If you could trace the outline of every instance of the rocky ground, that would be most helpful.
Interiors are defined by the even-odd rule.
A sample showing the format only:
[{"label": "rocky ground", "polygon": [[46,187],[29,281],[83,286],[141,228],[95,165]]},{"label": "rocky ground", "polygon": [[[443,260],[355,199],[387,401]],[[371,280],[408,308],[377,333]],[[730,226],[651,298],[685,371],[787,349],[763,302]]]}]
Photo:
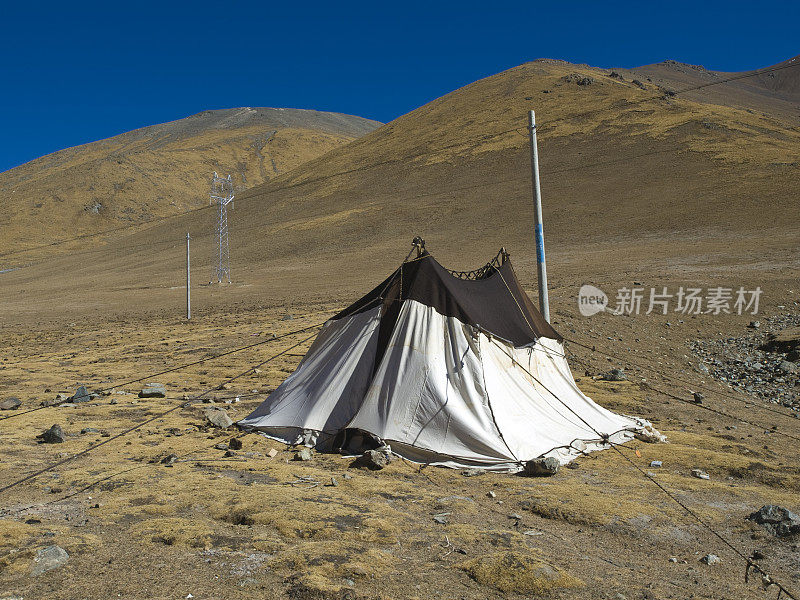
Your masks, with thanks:
[{"label": "rocky ground", "polygon": [[738,391],[742,391],[768,402],[780,404],[800,411],[800,314],[788,313],[751,322],[748,333],[740,336],[697,341],[692,344],[692,350],[702,360],[698,369]]},{"label": "rocky ground", "polygon": [[[97,449],[0,493],[0,598],[298,598],[572,598],[764,598],[759,583],[743,583],[744,563],[614,451],[593,453],[550,477],[527,477],[426,468],[396,459],[376,469],[347,457],[298,451],[254,434],[242,435],[230,422],[246,415],[294,369],[311,341],[295,331],[325,320],[338,306],[320,305],[293,311],[293,319],[278,309],[198,316],[189,326],[177,318],[118,319],[100,324],[77,322],[43,329],[34,324],[3,330],[5,401],[13,393],[15,407],[0,411],[0,488],[103,442]],[[649,418],[668,438],[668,443],[630,442],[622,452],[707,522],[791,588],[800,584],[796,514],[800,464],[790,426],[779,434],[669,399],[642,386],[630,364],[603,360],[593,366],[573,364],[583,390],[608,409]],[[605,374],[610,366],[627,368],[629,380],[609,381],[582,373]],[[145,375],[202,358],[208,362],[150,379]],[[754,408],[732,403],[724,409],[735,417],[750,418]],[[223,352],[260,341],[264,344],[228,356]],[[260,367],[251,368],[280,351],[284,354]]]}]

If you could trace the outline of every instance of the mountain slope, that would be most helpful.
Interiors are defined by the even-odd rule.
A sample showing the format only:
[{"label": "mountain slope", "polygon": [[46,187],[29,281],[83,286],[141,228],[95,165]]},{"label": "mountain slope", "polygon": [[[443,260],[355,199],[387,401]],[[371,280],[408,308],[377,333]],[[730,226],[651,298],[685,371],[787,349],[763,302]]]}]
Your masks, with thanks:
[{"label": "mountain slope", "polygon": [[237,109],[210,110],[173,122],[146,127],[107,139],[53,153],[0,174],[0,191],[7,200],[6,220],[0,223],[1,250],[18,248],[128,224],[135,225],[207,204],[209,180],[213,171],[232,175],[238,189],[244,189],[269,180],[374,129],[379,123],[354,116],[306,110],[246,107]]},{"label": "mountain slope", "polygon": [[800,93],[800,55],[764,69],[739,73],[729,73],[712,71],[698,65],[689,65],[670,60],[660,63],[632,69],[620,70],[632,77],[658,84],[674,90],[692,90],[681,95],[685,98],[736,107],[782,117],[800,117],[797,104]]},{"label": "mountain slope", "polygon": [[[530,62],[461,88],[289,172],[239,194],[235,209],[229,213],[233,279],[248,286],[235,293],[240,302],[294,302],[311,298],[346,301],[386,275],[403,256],[414,234],[425,237],[432,252],[452,268],[475,269],[503,245],[510,250],[523,283],[535,283],[527,110],[537,109],[546,239],[553,288],[582,279],[649,272],[663,276],[713,277],[714,273],[763,273],[797,267],[796,244],[800,231],[796,192],[800,160],[800,99],[795,94],[775,99],[763,85],[747,97],[739,93],[745,79],[704,88],[707,99],[670,95],[664,89],[683,89],[692,67],[661,68],[660,81],[640,75],[636,84],[628,71],[596,68],[552,60]],[[83,271],[84,284],[102,280],[94,306],[126,306],[141,285],[150,309],[172,301],[182,262],[183,234],[191,231],[199,282],[209,273],[215,214],[209,207],[175,218],[97,249],[53,260],[4,275],[5,283],[19,282],[26,293],[9,297],[5,309],[36,289],[43,301],[57,289],[81,289],[69,265],[93,263]],[[222,306],[231,300],[226,293],[209,292],[197,305]],[[738,105],[750,97],[753,107]]]}]

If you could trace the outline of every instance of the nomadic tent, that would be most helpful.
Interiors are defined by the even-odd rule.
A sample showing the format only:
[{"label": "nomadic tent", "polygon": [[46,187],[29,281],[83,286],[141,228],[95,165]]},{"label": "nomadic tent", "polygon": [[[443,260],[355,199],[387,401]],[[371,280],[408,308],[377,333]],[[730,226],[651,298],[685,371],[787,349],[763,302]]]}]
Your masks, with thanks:
[{"label": "nomadic tent", "polygon": [[551,456],[563,464],[584,453],[626,441],[650,425],[646,421],[609,412],[584,395],[573,380],[565,355],[562,337],[545,320],[522,289],[504,249],[486,266],[471,272],[448,271],[427,252],[418,237],[416,257],[408,259],[383,282],[358,301],[327,321],[298,368],[251,414],[238,424],[290,444],[303,444],[325,450],[350,449],[353,453],[387,443],[393,452],[418,463],[517,471],[530,459]]}]

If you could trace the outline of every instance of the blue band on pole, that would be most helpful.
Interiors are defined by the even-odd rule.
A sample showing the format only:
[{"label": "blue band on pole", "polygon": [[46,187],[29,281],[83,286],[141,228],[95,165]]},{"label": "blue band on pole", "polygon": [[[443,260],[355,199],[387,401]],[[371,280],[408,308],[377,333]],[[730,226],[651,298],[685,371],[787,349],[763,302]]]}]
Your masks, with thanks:
[{"label": "blue band on pole", "polygon": [[541,224],[536,224],[535,228],[535,232],[537,253],[537,260],[540,264],[544,262],[544,248],[543,233],[543,229]]}]

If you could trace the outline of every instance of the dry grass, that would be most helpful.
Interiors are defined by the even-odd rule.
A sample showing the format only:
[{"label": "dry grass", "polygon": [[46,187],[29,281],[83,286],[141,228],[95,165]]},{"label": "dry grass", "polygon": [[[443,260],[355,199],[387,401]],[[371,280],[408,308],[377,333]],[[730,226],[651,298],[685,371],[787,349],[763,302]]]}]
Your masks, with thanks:
[{"label": "dry grass", "polygon": [[560,569],[539,560],[533,556],[519,552],[509,551],[510,552],[495,553],[465,562],[460,566],[482,585],[494,587],[505,593],[532,594],[538,596],[560,589],[581,587],[583,582]]},{"label": "dry grass", "polygon": [[[620,552],[635,562],[644,558],[630,554],[618,536],[655,550],[667,540],[681,548],[700,531],[672,504],[613,451],[592,454],[550,480],[491,474],[469,479],[447,469],[423,469],[401,460],[378,472],[349,469],[350,459],[318,453],[311,462],[295,462],[291,449],[254,434],[242,437],[243,448],[227,460],[213,446],[232,436],[205,427],[201,404],[173,413],[98,451],[10,494],[2,520],[3,582],[20,585],[38,548],[55,542],[71,552],[70,568],[88,578],[88,557],[119,552],[119,540],[140,551],[118,565],[130,569],[152,557],[208,557],[212,564],[226,556],[265,556],[232,581],[277,579],[271,587],[310,597],[349,594],[352,586],[394,597],[421,596],[446,586],[469,598],[485,597],[489,589],[512,595],[574,590],[610,564],[576,562],[576,545],[602,541],[612,563]],[[245,333],[278,334],[300,328],[329,312],[319,306],[288,321],[281,320],[282,309],[269,309],[249,318],[197,319],[189,332],[184,325],[161,320],[146,326],[130,323],[100,330],[75,326],[63,331],[42,332],[35,353],[25,342],[31,335],[23,330],[7,333],[8,368],[26,408],[35,406],[57,371],[72,372],[77,382],[119,381],[157,368],[176,355],[191,359],[215,346],[218,351],[254,339]],[[656,476],[710,523],[736,537],[751,535],[743,515],[768,500],[794,507],[798,479],[793,458],[782,468],[775,466],[775,456],[744,435],[733,441],[703,427],[684,430],[659,424],[670,444],[628,443],[623,450],[645,469],[650,460],[664,461]],[[104,439],[98,434],[79,434],[86,425],[114,432],[163,411],[187,393],[195,393],[294,343],[292,338],[158,378],[168,386],[170,399],[137,399],[135,386],[124,386],[92,403],[33,412],[2,433],[12,449],[0,464],[0,480],[8,482],[32,466],[46,464]],[[581,378],[583,389],[607,407],[636,415],[654,408],[635,383],[613,383]],[[300,350],[210,395],[217,398],[273,389],[299,361]],[[54,422],[60,422],[71,437],[59,446],[35,445],[34,435]],[[243,397],[242,403],[222,404],[237,419],[259,404],[260,397]],[[696,466],[712,473],[712,481],[693,479],[688,472]],[[169,468],[158,461],[172,452],[181,458]],[[432,515],[447,512],[448,524],[436,524]],[[295,483],[302,476],[320,482],[313,487]],[[220,597],[233,594],[235,585],[221,588]],[[413,573],[430,571],[437,577],[415,578]],[[96,362],[112,354],[121,360]],[[273,459],[266,456],[271,447],[279,451]],[[31,517],[42,523],[24,524]]]}]

